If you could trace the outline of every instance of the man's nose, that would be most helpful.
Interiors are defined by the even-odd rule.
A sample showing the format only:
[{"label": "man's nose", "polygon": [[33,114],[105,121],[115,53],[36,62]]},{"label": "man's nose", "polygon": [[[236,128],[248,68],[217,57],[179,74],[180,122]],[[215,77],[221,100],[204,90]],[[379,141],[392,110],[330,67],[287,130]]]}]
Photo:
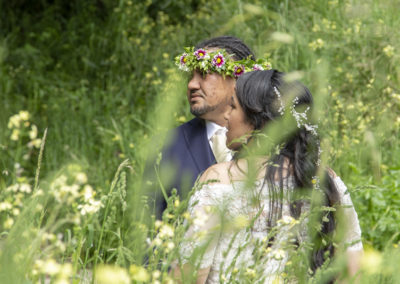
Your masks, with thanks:
[{"label": "man's nose", "polygon": [[188,83],[188,90],[195,90],[200,89],[200,78],[201,76],[197,73],[199,72],[194,72],[192,77]]}]

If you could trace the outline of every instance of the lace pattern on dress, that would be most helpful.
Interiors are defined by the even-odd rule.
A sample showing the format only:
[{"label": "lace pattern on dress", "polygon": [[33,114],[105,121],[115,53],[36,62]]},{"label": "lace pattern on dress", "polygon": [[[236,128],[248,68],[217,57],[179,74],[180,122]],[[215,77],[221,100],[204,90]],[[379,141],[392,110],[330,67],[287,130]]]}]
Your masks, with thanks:
[{"label": "lace pattern on dress", "polygon": [[[197,257],[193,264],[201,269],[211,267],[207,283],[220,283],[222,275],[228,280],[231,275],[232,267],[250,267],[254,262],[254,249],[258,243],[268,237],[269,231],[267,222],[269,210],[268,186],[262,180],[256,182],[253,187],[247,188],[245,182],[235,182],[231,184],[205,184],[190,197],[188,209],[193,222],[185,235],[185,239],[180,246],[180,251],[184,263],[193,260],[192,255],[194,251],[203,248],[203,257]],[[264,257],[258,266],[265,276],[264,281],[272,281],[277,274],[282,272],[288,259],[288,252],[283,248],[289,237],[288,230],[282,227],[275,237],[269,252]],[[340,178],[336,177],[334,181],[338,189],[340,198],[340,204],[344,207],[343,211],[349,221],[346,230],[344,242],[348,245],[348,250],[362,250],[361,233],[357,215],[346,187]],[[223,226],[227,222],[234,227],[237,226],[238,220],[254,221],[252,228],[245,226],[236,230],[227,230],[228,226]],[[300,224],[297,237],[300,242],[307,241],[306,224]],[[282,217],[291,218],[289,202],[284,201],[282,205]],[[294,180],[289,178],[286,184],[286,191],[294,187]],[[256,207],[250,202],[255,194],[259,198],[259,203]],[[304,204],[303,211],[309,211],[309,204]],[[307,223],[307,217],[302,220]],[[278,259],[275,254],[279,254]]]}]

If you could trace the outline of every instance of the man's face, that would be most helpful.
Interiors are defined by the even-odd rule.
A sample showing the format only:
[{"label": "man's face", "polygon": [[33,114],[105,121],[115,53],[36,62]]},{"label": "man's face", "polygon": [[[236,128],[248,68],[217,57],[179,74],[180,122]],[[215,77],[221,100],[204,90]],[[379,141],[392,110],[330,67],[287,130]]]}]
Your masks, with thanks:
[{"label": "man's face", "polygon": [[224,114],[230,103],[232,95],[234,94],[235,83],[236,83],[235,79],[227,76],[225,78],[221,75],[216,73],[202,74],[197,71],[193,71],[192,77],[188,84],[188,92],[187,94],[191,113],[196,116],[204,119],[212,121],[223,126],[225,125]]}]

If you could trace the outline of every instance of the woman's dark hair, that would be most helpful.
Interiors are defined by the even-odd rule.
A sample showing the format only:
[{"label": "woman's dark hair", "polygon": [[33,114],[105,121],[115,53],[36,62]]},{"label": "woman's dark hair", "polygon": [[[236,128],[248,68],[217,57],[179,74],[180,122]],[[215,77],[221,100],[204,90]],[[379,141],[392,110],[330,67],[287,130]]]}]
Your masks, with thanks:
[{"label": "woman's dark hair", "polygon": [[[319,156],[319,137],[301,125],[284,140],[279,152],[270,158],[267,164],[267,169],[264,183],[268,184],[270,200],[270,209],[268,220],[270,226],[274,226],[276,220],[282,217],[282,199],[284,195],[283,189],[287,188],[288,174],[293,175],[295,187],[290,197],[290,213],[295,218],[299,218],[304,201],[295,198],[296,193],[313,188],[313,177],[317,176]],[[238,101],[245,114],[247,120],[256,130],[260,130],[270,122],[282,117],[280,112],[281,102],[293,95],[293,103],[295,108],[312,106],[313,101],[311,93],[304,85],[297,81],[289,83],[285,81],[284,74],[276,70],[268,70],[266,71],[255,71],[246,73],[240,76],[236,83],[236,93]],[[316,233],[316,237],[313,241],[314,246],[310,266],[314,271],[323,264],[326,258],[333,256],[334,249],[331,241],[324,245],[322,240],[331,237],[336,226],[333,210],[327,213],[328,222],[322,222],[321,215],[319,219],[322,229]],[[320,186],[323,198],[322,206],[334,206],[338,201],[338,192],[330,175],[326,173],[324,181]]]},{"label": "woman's dark hair", "polygon": [[230,54],[232,54],[235,60],[240,60],[245,59],[249,57],[250,59],[255,60],[255,55],[250,49],[243,41],[238,38],[231,36],[220,36],[216,37],[202,41],[195,46],[195,49],[202,48],[209,48],[214,47],[224,49]]}]

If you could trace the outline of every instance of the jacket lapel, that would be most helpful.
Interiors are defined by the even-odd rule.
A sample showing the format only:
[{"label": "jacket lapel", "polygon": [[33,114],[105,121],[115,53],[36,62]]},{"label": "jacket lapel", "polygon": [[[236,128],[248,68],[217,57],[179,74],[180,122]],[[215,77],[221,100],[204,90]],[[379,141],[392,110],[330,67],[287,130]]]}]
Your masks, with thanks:
[{"label": "jacket lapel", "polygon": [[188,123],[188,127],[184,127],[183,131],[187,147],[199,171],[202,172],[210,166],[215,163],[215,158],[213,154],[207,138],[206,128],[204,120],[197,118],[195,118]]}]

